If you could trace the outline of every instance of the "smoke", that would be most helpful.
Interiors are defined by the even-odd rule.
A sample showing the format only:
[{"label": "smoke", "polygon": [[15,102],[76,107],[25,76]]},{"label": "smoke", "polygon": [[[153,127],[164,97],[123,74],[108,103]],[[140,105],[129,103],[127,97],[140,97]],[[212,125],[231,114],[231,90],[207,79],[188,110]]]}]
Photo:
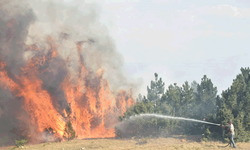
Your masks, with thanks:
[{"label": "smoke", "polygon": [[[0,123],[0,138],[0,145],[8,144],[17,138],[32,137],[34,142],[41,141],[53,141],[55,137],[45,131],[35,139],[34,138],[38,131],[38,127],[49,126],[47,125],[34,125],[36,121],[29,118],[34,115],[37,120],[43,111],[38,107],[39,103],[32,104],[32,99],[39,98],[42,100],[49,97],[52,99],[52,104],[47,107],[54,108],[59,115],[63,115],[63,109],[68,108],[69,101],[66,97],[62,84],[68,76],[70,81],[76,85],[86,85],[81,90],[83,93],[89,90],[86,87],[93,89],[99,93],[100,87],[103,83],[103,79],[107,80],[108,85],[112,94],[116,95],[116,104],[123,112],[126,108],[118,101],[125,96],[126,102],[134,94],[138,84],[133,82],[124,75],[123,68],[123,61],[121,56],[117,51],[113,40],[110,36],[107,28],[100,23],[100,8],[97,4],[81,1],[81,4],[76,6],[69,6],[64,2],[57,0],[1,0],[0,3]],[[42,93],[44,97],[27,95],[30,97],[25,98],[24,91],[32,92],[33,89],[25,86],[28,82],[35,82],[37,86],[33,86],[37,92]],[[32,110],[38,109],[41,112],[32,114]],[[80,97],[86,100],[86,94]],[[108,122],[115,122],[113,117]],[[80,83],[78,79],[86,79]],[[97,116],[96,122],[100,122]],[[119,92],[124,89],[126,92]],[[86,111],[92,112],[88,108]],[[106,120],[105,125],[109,124]],[[40,81],[42,84],[39,88]],[[130,101],[128,105],[132,105]],[[35,73],[37,76],[33,77]]]},{"label": "smoke", "polygon": [[[23,57],[23,52],[25,48],[25,41],[28,34],[28,29],[35,19],[35,16],[30,9],[26,9],[24,3],[17,6],[17,1],[12,1],[4,0],[0,2],[0,64],[2,60],[8,64],[6,68],[8,75],[14,80],[16,80],[15,75],[19,75],[21,69],[25,64]],[[16,118],[17,113],[23,114],[20,107],[21,103],[18,99],[14,97],[10,91],[1,86],[0,85],[0,106],[1,110],[0,121],[1,122],[0,127],[0,145],[5,144],[10,144],[7,142],[11,141],[11,137],[14,137],[10,134],[10,130],[14,128],[20,122]],[[0,70],[3,69],[3,64],[1,64]],[[1,85],[1,80],[0,84]]]},{"label": "smoke", "polygon": [[75,48],[75,42],[82,42],[82,47],[88,50],[81,52],[85,63],[86,67],[94,72],[100,68],[109,71],[104,74],[105,78],[109,81],[112,91],[119,90],[125,88],[132,88],[135,90],[139,83],[131,82],[128,78],[124,77],[123,68],[123,59],[121,55],[116,51],[116,47],[112,38],[110,37],[108,29],[99,21],[100,17],[101,10],[101,6],[95,3],[91,3],[84,1],[79,2],[72,6],[64,5],[68,3],[61,2],[60,4],[58,0],[49,1],[41,0],[36,1],[30,1],[32,7],[37,18],[36,22],[30,26],[29,32],[30,42],[34,37],[39,38],[38,34],[39,35],[47,34],[51,35],[53,34],[63,45],[59,47],[60,55],[65,59],[70,53],[71,55],[70,61],[72,59],[73,68],[77,68],[76,64],[79,64],[75,62],[78,60],[76,52],[69,51]]},{"label": "smoke", "polygon": [[20,71],[20,68],[23,67],[25,62],[23,60],[23,54],[25,47],[25,41],[27,37],[28,33],[29,26],[33,23],[35,19],[35,15],[34,14],[31,10],[24,7],[24,5],[17,5],[17,1],[6,1],[8,0],[0,2],[0,29],[1,27],[0,36],[0,44],[1,46],[0,51],[0,55],[2,60],[9,64],[9,69],[10,73],[18,75]]}]

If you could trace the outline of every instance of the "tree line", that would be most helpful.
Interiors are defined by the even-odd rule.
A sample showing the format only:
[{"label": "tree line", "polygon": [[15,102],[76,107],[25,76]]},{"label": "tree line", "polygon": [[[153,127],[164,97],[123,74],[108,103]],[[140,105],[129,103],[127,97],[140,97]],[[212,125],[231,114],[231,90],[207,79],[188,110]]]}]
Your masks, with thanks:
[{"label": "tree line", "polygon": [[153,113],[179,117],[189,118],[207,121],[220,124],[227,124],[228,120],[232,119],[235,129],[235,141],[240,142],[245,142],[250,140],[250,68],[241,68],[241,73],[237,75],[232,84],[227,90],[222,91],[221,95],[218,95],[217,87],[213,85],[212,80],[205,75],[201,78],[201,83],[194,81],[190,84],[187,81],[180,86],[175,83],[169,85],[165,90],[165,84],[162,79],[158,75],[156,72],[154,75],[155,79],[151,81],[150,86],[147,87],[147,96],[138,95],[137,102],[134,106],[130,107],[123,115],[118,118],[124,123],[116,127],[116,137],[151,137],[168,136],[173,134],[194,135],[204,135],[203,140],[223,140],[227,139],[227,131],[218,126],[208,125],[200,123],[175,120],[169,120],[158,118],[150,118],[140,117],[134,120],[128,119],[131,116],[146,113]]}]

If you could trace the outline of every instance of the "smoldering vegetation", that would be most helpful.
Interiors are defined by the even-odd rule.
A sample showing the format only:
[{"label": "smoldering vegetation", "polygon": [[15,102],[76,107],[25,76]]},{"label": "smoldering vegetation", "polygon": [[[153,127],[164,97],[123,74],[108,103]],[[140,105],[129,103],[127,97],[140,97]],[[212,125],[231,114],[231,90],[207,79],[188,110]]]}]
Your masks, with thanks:
[{"label": "smoldering vegetation", "polygon": [[[58,0],[22,0],[2,0],[0,3],[0,123],[0,145],[13,144],[14,139],[27,139],[33,143],[50,141],[54,141],[60,137],[59,131],[64,130],[62,123],[70,119],[82,134],[87,130],[91,131],[98,127],[103,132],[111,125],[117,122],[115,118],[122,114],[129,106],[133,104],[133,96],[139,84],[132,81],[124,75],[122,56],[117,51],[113,40],[110,36],[106,27],[99,22],[99,18],[100,12],[97,4],[81,2],[81,12],[77,6],[69,6]],[[70,92],[66,94],[66,85],[72,87],[71,93],[76,92],[82,93],[74,99],[78,99],[70,106],[74,100],[68,99]],[[91,122],[78,122],[73,120],[80,120],[85,118],[84,114],[77,110],[81,108],[83,112],[94,116],[88,118]],[[55,114],[47,114],[45,109],[52,110]],[[46,119],[50,120],[55,120],[55,124],[46,122]],[[41,124],[39,122],[44,116],[46,118]],[[105,103],[110,99],[109,108]],[[87,124],[92,128],[86,129]],[[113,111],[107,112],[108,108]],[[99,109],[104,111],[95,111]],[[92,97],[90,93],[94,93]],[[82,129],[78,128],[82,125]],[[51,127],[53,129],[48,132]]]}]

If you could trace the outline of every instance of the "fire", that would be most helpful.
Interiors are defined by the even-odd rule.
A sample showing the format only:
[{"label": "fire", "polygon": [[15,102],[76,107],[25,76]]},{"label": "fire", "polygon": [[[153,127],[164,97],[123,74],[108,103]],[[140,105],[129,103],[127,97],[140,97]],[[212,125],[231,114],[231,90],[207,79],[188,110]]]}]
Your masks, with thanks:
[{"label": "fire", "polygon": [[67,116],[68,118],[68,115],[65,109],[64,108],[63,112],[66,118]]},{"label": "fire", "polygon": [[[134,102],[129,91],[123,90],[118,93],[113,93],[110,89],[109,83],[104,77],[105,72],[104,69],[100,68],[95,72],[88,70],[85,66],[82,54],[82,42],[76,42],[76,49],[78,56],[78,69],[76,79],[72,77],[70,72],[67,66],[68,60],[63,60],[58,51],[60,45],[51,37],[46,37],[48,48],[46,53],[36,45],[25,45],[25,51],[35,51],[36,53],[33,57],[29,59],[24,67],[20,68],[21,72],[17,75],[13,75],[8,71],[10,64],[0,59],[0,87],[10,90],[14,97],[20,98],[23,110],[26,112],[28,117],[17,116],[19,120],[27,124],[27,130],[26,137],[36,142],[41,142],[41,139],[37,138],[40,135],[46,130],[50,131],[52,130],[51,134],[56,138],[63,139],[66,122],[70,120],[76,133],[77,138],[96,138],[115,137],[114,129],[110,127],[117,121],[117,117],[125,112]],[[54,88],[54,92],[63,93],[60,98],[45,85],[44,80],[48,80],[51,78],[50,74],[61,74],[52,66],[60,64],[66,72],[66,74],[58,87]],[[13,21],[7,24],[13,35],[15,31],[11,29],[15,21]],[[62,104],[61,97],[65,98],[65,105]],[[47,83],[52,87],[53,87],[53,83]]]},{"label": "fire", "polygon": [[[89,15],[77,10],[72,12],[72,9],[67,6],[61,5],[52,9],[60,9],[58,14],[60,14],[63,9],[68,16],[62,15],[57,15],[55,21],[48,19],[42,9],[33,10],[39,5],[39,8],[45,8],[52,3],[42,2],[20,1],[6,0],[6,2],[0,2],[0,95],[0,122],[6,121],[4,125],[0,123],[0,139],[6,135],[11,139],[18,137],[22,138],[34,143],[56,140],[64,140],[69,124],[73,127],[77,138],[81,139],[86,138],[102,138],[115,136],[114,127],[118,120],[118,116],[122,115],[130,106],[134,105],[131,90],[123,89],[121,84],[124,78],[119,68],[122,64],[119,55],[115,50],[115,45],[103,26],[93,14],[92,7]],[[78,19],[70,19],[78,15]],[[115,78],[114,83],[111,79]],[[10,126],[5,127],[6,123]],[[2,131],[6,129],[10,131]]]}]

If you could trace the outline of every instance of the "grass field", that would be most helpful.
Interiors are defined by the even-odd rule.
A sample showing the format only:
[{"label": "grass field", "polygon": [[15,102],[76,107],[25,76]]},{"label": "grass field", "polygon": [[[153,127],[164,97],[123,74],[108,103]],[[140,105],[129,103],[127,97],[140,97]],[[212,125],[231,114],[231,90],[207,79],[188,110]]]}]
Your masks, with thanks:
[{"label": "grass field", "polygon": [[[0,148],[1,150],[4,149],[10,150],[12,149],[17,150],[21,149],[30,150],[165,150],[163,149],[170,150],[201,150],[206,149],[204,150],[217,149],[234,149],[229,147],[223,147],[228,144],[217,142],[195,142],[195,138],[189,137],[185,137],[177,136],[175,137],[164,138],[152,139],[143,139],[137,140],[131,139],[127,140],[115,139],[101,139],[79,140],[74,140],[62,142],[54,143],[44,143],[36,145],[24,145],[26,146],[19,148],[14,147],[16,146],[4,147]],[[250,148],[250,143],[236,143],[237,149],[244,149],[249,150]]]}]

